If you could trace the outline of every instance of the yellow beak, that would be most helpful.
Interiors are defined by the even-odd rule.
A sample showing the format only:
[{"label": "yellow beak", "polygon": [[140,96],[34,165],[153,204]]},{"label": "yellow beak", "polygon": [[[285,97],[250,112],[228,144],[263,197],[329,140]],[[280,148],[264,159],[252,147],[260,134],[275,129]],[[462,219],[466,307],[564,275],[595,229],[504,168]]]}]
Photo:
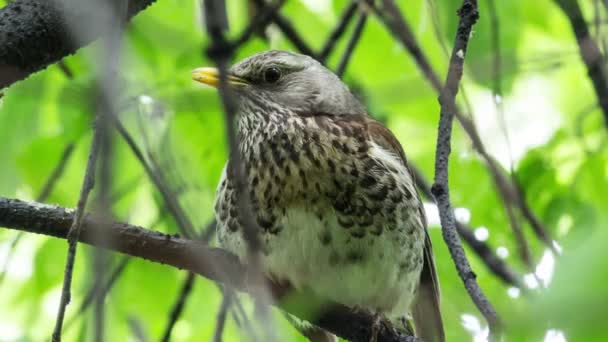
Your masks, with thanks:
[{"label": "yellow beak", "polygon": [[[200,67],[202,68],[197,68],[192,71],[192,79],[198,82],[209,85],[216,88],[219,86],[219,73],[218,69],[211,67]],[[249,85],[247,81],[239,77],[231,75],[228,75],[227,78],[228,84],[232,86],[242,86]]]}]

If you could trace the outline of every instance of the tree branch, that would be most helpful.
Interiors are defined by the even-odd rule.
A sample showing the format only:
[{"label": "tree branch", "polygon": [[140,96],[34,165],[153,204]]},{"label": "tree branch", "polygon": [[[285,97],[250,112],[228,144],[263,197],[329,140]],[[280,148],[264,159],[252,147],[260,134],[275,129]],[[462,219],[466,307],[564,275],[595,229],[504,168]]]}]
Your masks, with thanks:
[{"label": "tree branch", "polygon": [[320,63],[325,64],[326,60],[334,48],[339,38],[343,35],[346,30],[346,28],[353,17],[359,4],[357,0],[352,0],[348,6],[345,9],[338,23],[332,31],[326,41],[318,55],[317,59]]},{"label": "tree branch", "polygon": [[169,319],[168,323],[164,331],[163,336],[161,340],[163,342],[170,342],[173,329],[185,307],[186,302],[193,288],[195,277],[195,273],[189,272],[182,286],[176,301],[172,308],[170,312]]},{"label": "tree branch", "polygon": [[[478,133],[473,121],[462,113],[457,104],[454,108],[454,114],[462,127],[471,140],[473,148],[482,158],[486,164],[499,193],[505,201],[510,201],[519,208],[531,224],[535,234],[549,248],[555,253],[557,253],[552,239],[545,228],[538,219],[523,197],[517,195],[516,186],[505,176],[496,160],[487,152]],[[393,0],[382,0],[380,6],[375,6],[368,0],[369,4],[394,37],[401,42],[414,59],[419,68],[437,93],[441,95],[443,86],[438,76],[417,41],[407,21],[401,15],[399,9]]]},{"label": "tree branch", "polygon": [[[200,241],[184,239],[173,235],[169,235],[121,222],[100,222],[90,216],[85,216],[82,222],[80,242],[193,272],[211,280],[220,282],[238,290],[247,292],[254,296],[264,287],[258,283],[252,282],[247,267],[239,263],[237,257],[222,249],[210,247]],[[270,291],[280,308],[317,325],[339,336],[352,341],[369,341],[372,335],[372,328],[375,317],[360,310],[352,310],[342,305],[325,301],[308,292],[294,292],[289,285],[274,282],[269,279],[265,279],[266,291]],[[34,233],[47,235],[65,239],[74,217],[74,210],[61,207],[0,197],[0,226]],[[412,342],[418,340],[413,337],[403,335],[395,331],[387,320],[382,320],[378,334],[378,341]],[[100,233],[105,235],[102,239]]]},{"label": "tree branch", "polygon": [[569,20],[579,46],[579,51],[582,59],[587,69],[589,77],[591,79],[600,107],[603,112],[606,124],[608,127],[608,80],[604,63],[601,52],[598,46],[591,36],[581,9],[577,0],[555,0],[555,2],[563,11]]},{"label": "tree branch", "polygon": [[[107,34],[112,26],[113,19],[99,13],[96,9],[100,6],[99,0],[17,0],[0,9],[0,41],[0,89],[4,88],[19,80],[24,79],[31,74],[59,61],[63,58],[74,53],[80,48]],[[129,19],[154,2],[156,0],[129,0],[127,16]],[[78,36],[72,35],[69,28],[76,24],[80,28]]]},{"label": "tree branch", "polygon": [[347,65],[354,50],[360,38],[367,19],[369,9],[366,7],[361,9],[359,18],[356,23],[351,37],[349,40],[346,48],[337,67],[335,72],[337,76],[342,77],[346,69]]},{"label": "tree branch", "polygon": [[[315,53],[299,34],[289,19],[285,17],[278,12],[272,11],[270,14],[273,21],[280,29],[289,41],[300,51],[304,54],[314,57],[317,55]],[[262,12],[267,5],[264,0],[253,0],[253,2]]]},{"label": "tree branch", "polygon": [[61,341],[61,334],[66,308],[71,300],[71,287],[73,271],[79,236],[81,232],[82,221],[84,216],[89,195],[93,188],[94,184],[96,165],[102,137],[102,133],[100,127],[96,126],[94,130],[93,138],[88,158],[76,209],[68,231],[66,235],[68,242],[68,248],[60,301],[54,329],[52,335],[52,341],[57,342]]},{"label": "tree branch", "polygon": [[479,16],[476,0],[464,0],[458,12],[460,18],[445,85],[442,89],[439,101],[441,106],[437,141],[435,165],[435,182],[431,189],[438,205],[442,229],[442,233],[458,272],[471,298],[488,322],[490,329],[490,334],[493,340],[498,340],[500,335],[500,324],[496,312],[477,283],[475,275],[469,263],[457,233],[455,216],[450,202],[448,180],[448,165],[451,148],[451,142],[452,124],[456,109],[455,99],[463,73],[465,56],[471,31]]}]

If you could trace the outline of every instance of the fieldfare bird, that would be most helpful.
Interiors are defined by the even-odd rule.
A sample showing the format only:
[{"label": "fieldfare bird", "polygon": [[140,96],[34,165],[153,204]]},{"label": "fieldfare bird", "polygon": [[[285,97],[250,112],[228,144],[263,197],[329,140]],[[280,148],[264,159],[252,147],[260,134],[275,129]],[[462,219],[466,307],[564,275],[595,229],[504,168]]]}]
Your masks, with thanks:
[{"label": "fieldfare bird", "polygon": [[[286,282],[297,289],[309,289],[319,296],[351,307],[385,315],[398,325],[405,316],[413,315],[416,333],[428,342],[444,341],[444,335],[439,308],[439,290],[432,249],[422,205],[403,150],[394,135],[380,123],[369,116],[365,108],[338,77],[311,57],[283,51],[268,51],[249,57],[228,69],[227,81],[238,102],[236,118],[238,147],[241,157],[245,189],[239,194],[233,162],[226,163],[216,194],[215,209],[220,245],[247,261],[247,245],[238,213],[238,196],[249,196],[260,244],[260,265],[270,278]],[[193,71],[193,80],[217,87],[219,78],[218,69],[200,68]]]}]

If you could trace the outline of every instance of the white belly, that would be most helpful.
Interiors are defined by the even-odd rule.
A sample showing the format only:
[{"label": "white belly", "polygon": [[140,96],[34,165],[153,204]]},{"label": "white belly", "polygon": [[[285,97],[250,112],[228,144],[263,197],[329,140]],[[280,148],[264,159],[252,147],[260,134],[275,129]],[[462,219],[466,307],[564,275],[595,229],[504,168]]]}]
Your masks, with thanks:
[{"label": "white belly", "polygon": [[[418,283],[421,265],[415,266],[405,272],[397,260],[414,259],[408,255],[422,254],[422,244],[416,244],[409,249],[395,234],[403,234],[397,230],[390,232],[387,228],[382,236],[367,235],[363,238],[353,238],[347,231],[338,226],[335,215],[328,213],[322,221],[307,208],[290,208],[281,221],[285,228],[278,234],[266,234],[261,236],[262,243],[270,254],[262,256],[262,263],[268,273],[278,279],[287,280],[297,289],[308,288],[320,296],[350,306],[378,310],[394,317],[404,316],[407,312]],[[230,233],[220,230],[220,239],[225,247],[243,258],[245,249],[243,240],[240,233]],[[333,229],[327,229],[328,223]]]}]

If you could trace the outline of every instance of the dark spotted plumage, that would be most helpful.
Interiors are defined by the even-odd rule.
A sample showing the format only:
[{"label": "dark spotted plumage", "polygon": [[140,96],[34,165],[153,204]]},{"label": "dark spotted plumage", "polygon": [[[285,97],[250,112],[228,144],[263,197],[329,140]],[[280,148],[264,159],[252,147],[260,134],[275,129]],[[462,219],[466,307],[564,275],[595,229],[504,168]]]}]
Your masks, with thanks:
[{"label": "dark spotted plumage", "polygon": [[[287,281],[297,288],[309,288],[320,296],[348,305],[386,314],[396,320],[412,311],[419,332],[428,341],[443,341],[443,333],[439,314],[437,281],[422,206],[400,145],[390,131],[370,117],[344,84],[333,74],[309,57],[280,51],[269,51],[244,60],[230,69],[230,76],[239,101],[238,124],[238,140],[246,177],[246,192],[237,195],[232,164],[228,163],[218,187],[215,209],[218,222],[218,233],[220,244],[246,260],[246,247],[236,205],[238,196],[250,196],[263,252],[262,265],[269,275],[281,281]],[[265,72],[273,67],[280,72],[279,80],[266,81]]]}]

